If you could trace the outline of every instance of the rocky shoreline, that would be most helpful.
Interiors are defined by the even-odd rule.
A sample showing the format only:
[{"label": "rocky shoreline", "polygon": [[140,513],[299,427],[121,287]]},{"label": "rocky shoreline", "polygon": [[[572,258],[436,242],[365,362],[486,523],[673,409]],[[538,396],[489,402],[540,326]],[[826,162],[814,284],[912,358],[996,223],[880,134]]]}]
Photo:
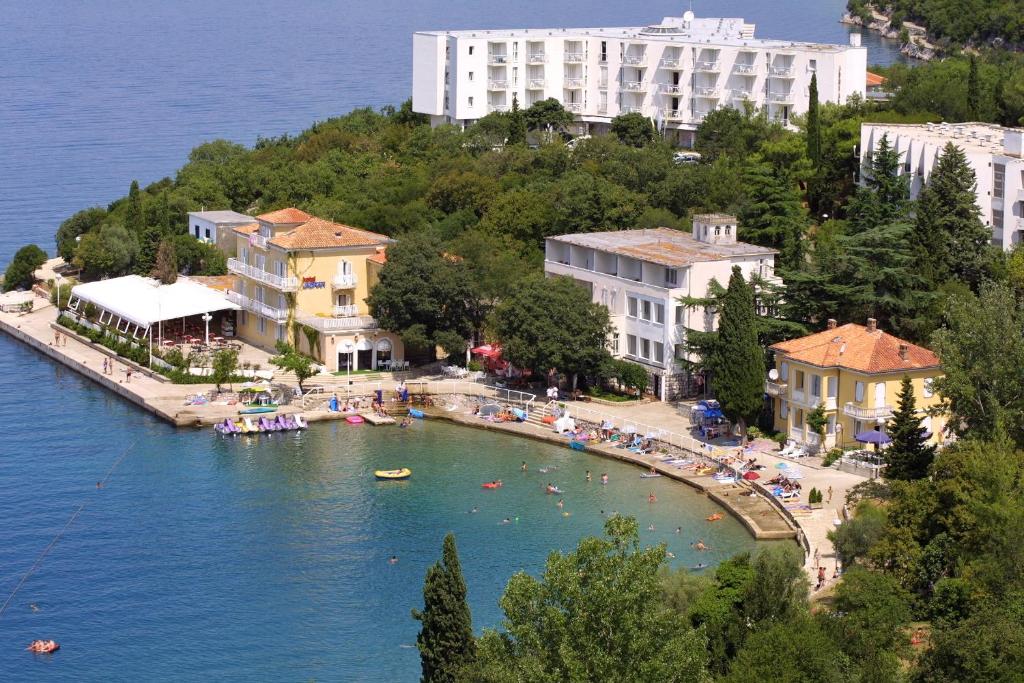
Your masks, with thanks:
[{"label": "rocky shoreline", "polygon": [[862,17],[845,12],[839,23],[851,26],[862,27],[880,34],[885,38],[902,42],[900,52],[906,56],[925,61],[933,59],[940,55],[940,49],[927,40],[927,28],[910,22],[904,21],[900,28],[894,27],[891,22],[891,16],[870,5],[868,7],[873,17],[869,22],[865,22]]}]

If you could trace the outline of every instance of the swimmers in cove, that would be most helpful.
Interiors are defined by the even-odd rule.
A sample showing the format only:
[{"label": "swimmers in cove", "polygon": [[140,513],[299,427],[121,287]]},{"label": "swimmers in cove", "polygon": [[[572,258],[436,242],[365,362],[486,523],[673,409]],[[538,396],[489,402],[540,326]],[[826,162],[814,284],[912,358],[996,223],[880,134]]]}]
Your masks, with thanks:
[{"label": "swimmers in cove", "polygon": [[675,559],[675,554],[669,551],[666,551],[666,557],[670,559]]},{"label": "swimmers in cove", "polygon": [[655,526],[653,523],[648,526],[648,531],[652,531],[651,532],[655,531]]},{"label": "swimmers in cove", "polygon": [[606,473],[602,473],[601,478],[601,484],[603,485],[607,485],[609,481],[608,475]]},{"label": "swimmers in cove", "polygon": [[511,524],[511,519],[506,517],[499,523],[503,525]]},{"label": "swimmers in cove", "polygon": [[705,545],[705,544],[701,538],[695,543],[691,543],[691,547],[698,551],[705,551],[710,550],[710,547]]},{"label": "swimmers in cove", "polygon": [[675,532],[677,535],[681,534],[681,527],[677,527],[675,531]]},{"label": "swimmers in cove", "polygon": [[587,482],[591,482],[592,480],[592,476],[591,471],[587,470],[586,473],[586,480]]},{"label": "swimmers in cove", "polygon": [[392,565],[393,565],[398,563],[398,559],[397,556],[393,555],[389,558],[388,563]]},{"label": "swimmers in cove", "polygon": [[657,499],[653,491],[649,494],[648,501],[649,503],[653,503],[657,502]]},{"label": "swimmers in cove", "polygon": [[469,514],[474,514],[479,512],[477,511],[479,511],[477,507],[473,507],[469,512]]},{"label": "swimmers in cove", "polygon": [[521,471],[523,472],[527,472],[528,471],[528,467],[526,461],[522,461],[521,467]]},{"label": "swimmers in cove", "polygon": [[561,499],[556,504],[559,509],[562,509],[564,506],[564,501],[565,500]]}]

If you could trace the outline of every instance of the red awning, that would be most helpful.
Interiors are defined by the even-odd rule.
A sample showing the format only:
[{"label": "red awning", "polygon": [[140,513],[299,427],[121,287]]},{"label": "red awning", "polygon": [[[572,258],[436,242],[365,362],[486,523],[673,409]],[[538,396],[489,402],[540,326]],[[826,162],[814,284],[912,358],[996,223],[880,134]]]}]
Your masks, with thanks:
[{"label": "red awning", "polygon": [[471,349],[471,353],[491,358],[501,357],[501,347],[489,344],[485,344]]}]

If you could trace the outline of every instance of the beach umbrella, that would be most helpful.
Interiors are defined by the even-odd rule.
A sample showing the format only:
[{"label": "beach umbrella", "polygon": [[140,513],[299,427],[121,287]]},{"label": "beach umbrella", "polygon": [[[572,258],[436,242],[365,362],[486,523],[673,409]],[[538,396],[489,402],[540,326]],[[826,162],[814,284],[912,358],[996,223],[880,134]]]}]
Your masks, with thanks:
[{"label": "beach umbrella", "polygon": [[747,471],[741,476],[745,480],[752,481],[760,478],[760,476],[757,472],[751,471]]},{"label": "beach umbrella", "polygon": [[880,431],[876,430],[869,430],[856,434],[854,438],[858,442],[868,444],[882,445],[890,443],[892,439],[887,435]]},{"label": "beach umbrella", "polygon": [[789,463],[785,462],[778,462],[780,463],[776,463],[775,468],[778,469],[786,469],[789,467]]},{"label": "beach umbrella", "polygon": [[493,404],[489,404],[481,407],[479,411],[479,415],[484,416],[491,416],[495,415],[501,411],[500,405]]}]

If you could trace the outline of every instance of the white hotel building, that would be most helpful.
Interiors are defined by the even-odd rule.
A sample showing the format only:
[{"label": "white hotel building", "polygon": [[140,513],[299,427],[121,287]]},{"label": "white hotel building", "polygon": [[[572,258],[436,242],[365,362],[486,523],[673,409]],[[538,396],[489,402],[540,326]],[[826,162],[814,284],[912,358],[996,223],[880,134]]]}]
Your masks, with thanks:
[{"label": "white hotel building", "polygon": [[578,281],[590,290],[593,301],[608,308],[613,328],[610,349],[613,356],[637,362],[649,370],[651,391],[662,400],[675,400],[696,389],[682,361],[693,360],[684,350],[687,329],[713,331],[717,325],[717,315],[700,307],[690,309],[680,304],[679,297],[705,298],[713,278],[723,287],[727,285],[734,265],[738,265],[747,279],[755,272],[765,279],[774,279],[775,250],[736,241],[737,222],[735,217],[716,214],[695,216],[691,234],[668,228],[629,230],[555,236],[546,239],[545,272],[548,276],[565,275]]},{"label": "white hotel building", "polygon": [[695,18],[690,11],[682,17],[667,17],[660,24],[644,27],[572,29],[475,30],[418,32],[413,35],[413,110],[430,116],[432,125],[450,123],[465,126],[491,112],[509,110],[515,95],[523,108],[550,97],[558,100],[578,118],[580,133],[605,131],[613,116],[636,111],[656,121],[676,144],[691,145],[696,128],[708,112],[727,106],[742,108],[744,101],[766,109],[770,117],[788,124],[792,115],[807,112],[811,74],[818,73],[819,101],[845,102],[852,94],[865,95],[867,57],[858,34],[851,34],[851,46],[754,39],[754,25],[735,18]]},{"label": "white hotel building", "polygon": [[902,172],[910,177],[911,197],[915,199],[927,181],[936,162],[946,144],[951,142],[963,151],[976,176],[976,202],[980,209],[983,222],[992,230],[992,244],[1010,250],[1024,239],[1024,128],[1005,128],[991,123],[929,124],[861,124],[860,151],[863,165],[869,161],[883,136],[900,153],[903,163]]}]

